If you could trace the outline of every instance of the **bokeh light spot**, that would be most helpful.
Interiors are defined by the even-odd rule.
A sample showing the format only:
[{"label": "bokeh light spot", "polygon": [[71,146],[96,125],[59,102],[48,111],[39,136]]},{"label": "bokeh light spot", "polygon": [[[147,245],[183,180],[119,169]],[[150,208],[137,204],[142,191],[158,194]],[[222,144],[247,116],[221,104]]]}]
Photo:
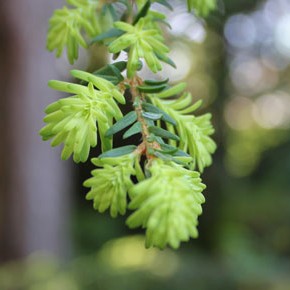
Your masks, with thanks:
[{"label": "bokeh light spot", "polygon": [[238,48],[247,48],[251,46],[255,43],[256,37],[256,30],[254,21],[248,16],[243,14],[238,14],[231,17],[230,17],[225,26],[224,33],[227,40],[231,46]]},{"label": "bokeh light spot", "polygon": [[253,108],[253,116],[256,122],[262,127],[267,129],[280,128],[289,128],[290,124],[290,113],[289,109],[290,105],[290,95],[282,92],[276,92],[276,93],[264,95],[258,98],[255,103],[256,104]]},{"label": "bokeh light spot", "polygon": [[178,257],[175,253],[168,249],[164,251],[161,251],[155,248],[149,249],[144,248],[144,237],[140,236],[132,236],[130,237],[126,237],[113,240],[104,245],[98,256],[102,260],[115,270],[146,270],[153,273],[155,275],[162,277],[167,277],[173,275],[177,270],[179,266],[179,262]]},{"label": "bokeh light spot", "polygon": [[275,44],[278,51],[285,56],[289,57],[290,59],[290,13],[286,15],[285,15],[279,20],[275,30]]},{"label": "bokeh light spot", "polygon": [[238,130],[242,130],[249,129],[253,124],[253,120],[251,115],[253,103],[250,99],[243,97],[236,97],[228,103],[225,109],[224,116],[227,123],[232,129]]}]

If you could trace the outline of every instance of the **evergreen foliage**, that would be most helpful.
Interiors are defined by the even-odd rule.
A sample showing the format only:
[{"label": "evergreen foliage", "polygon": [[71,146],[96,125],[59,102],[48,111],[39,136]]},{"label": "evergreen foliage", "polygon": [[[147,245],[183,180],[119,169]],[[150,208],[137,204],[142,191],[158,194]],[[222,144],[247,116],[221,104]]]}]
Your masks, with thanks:
[{"label": "evergreen foliage", "polygon": [[181,241],[188,241],[190,237],[196,238],[198,234],[196,227],[197,225],[197,218],[202,212],[201,204],[205,201],[204,197],[201,192],[206,187],[201,182],[198,172],[188,170],[177,164],[156,159],[152,163],[150,167],[150,177],[131,188],[131,193],[132,200],[129,205],[130,209],[137,210],[127,219],[127,224],[132,228],[140,226],[146,229],[146,247],[156,246],[162,249],[168,244],[174,248],[178,248]]},{"label": "evergreen foliage", "polygon": [[130,176],[135,175],[135,171],[133,167],[134,163],[134,154],[126,155],[116,158],[93,158],[92,163],[100,168],[92,171],[92,177],[84,182],[84,186],[91,188],[86,198],[94,201],[94,208],[100,212],[103,212],[109,208],[110,208],[110,213],[112,217],[116,217],[118,213],[124,216],[127,206],[127,192],[133,185]]},{"label": "evergreen foliage", "polygon": [[[162,62],[176,66],[168,56],[169,49],[166,45],[160,23],[167,24],[165,15],[150,9],[153,1],[136,1],[136,5],[126,0],[118,1],[126,9],[122,13],[115,4],[91,0],[67,0],[71,6],[56,10],[50,20],[47,41],[48,50],[55,50],[58,57],[66,47],[68,60],[72,63],[78,58],[79,46],[87,47],[99,43],[105,44],[116,59],[121,52],[127,53],[128,61],[118,61],[102,68],[93,73],[76,70],[71,71],[72,76],[80,80],[80,84],[51,80],[48,85],[55,90],[70,93],[69,97],[63,98],[46,107],[45,127],[39,132],[44,140],[52,139],[51,146],[63,144],[62,159],[66,159],[73,155],[74,162],[86,162],[89,156],[90,148],[97,146],[99,134],[103,154],[91,160],[97,168],[92,171],[92,177],[84,182],[84,186],[90,188],[86,199],[93,200],[94,208],[100,212],[109,210],[112,217],[125,214],[127,208],[134,211],[127,220],[128,226],[132,228],[141,226],[146,229],[146,247],[156,246],[162,249],[168,245],[177,249],[181,242],[197,237],[198,216],[202,213],[201,205],[205,200],[202,192],[205,187],[200,178],[200,173],[212,163],[212,155],[217,147],[211,137],[214,131],[210,121],[211,114],[194,115],[202,101],[194,103],[190,93],[184,91],[187,84],[181,83],[171,86],[167,77],[162,80],[144,80],[137,74],[142,68],[142,60],[154,74],[162,69]],[[195,11],[196,15],[205,16],[217,6],[215,0],[187,0],[188,9]],[[141,136],[140,143],[116,148],[112,146],[115,135],[124,129],[123,140],[137,134]],[[134,102],[130,112],[123,117],[119,104],[126,104],[125,89],[130,93],[130,101]],[[169,9],[173,9],[166,0],[155,1]],[[104,16],[111,25],[100,25]]]}]

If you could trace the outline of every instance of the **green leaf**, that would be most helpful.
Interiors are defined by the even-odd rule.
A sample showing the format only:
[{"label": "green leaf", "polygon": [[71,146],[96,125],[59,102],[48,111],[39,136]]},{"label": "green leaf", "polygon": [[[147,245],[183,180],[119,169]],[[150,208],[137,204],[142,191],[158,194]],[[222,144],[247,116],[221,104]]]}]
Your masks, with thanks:
[{"label": "green leaf", "polygon": [[107,123],[106,123],[99,121],[98,123],[100,139],[101,139],[101,146],[102,152],[105,152],[112,149],[113,145],[112,143],[113,143],[111,138],[106,138],[105,135],[106,131],[109,129],[111,124]]},{"label": "green leaf", "polygon": [[113,73],[114,73],[116,77],[118,77],[119,80],[122,81],[124,80],[124,78],[120,72],[115,66],[110,64],[111,65],[108,65]]},{"label": "green leaf", "polygon": [[181,114],[187,114],[192,113],[198,109],[199,109],[203,102],[202,100],[199,100],[190,106],[180,111]]},{"label": "green leaf", "polygon": [[[170,152],[159,150],[158,149],[151,153],[153,154],[153,155],[165,161],[172,161],[183,166],[184,167],[188,167],[189,163],[192,162],[192,157],[188,155],[176,155],[171,152]],[[177,150],[178,150],[175,146],[174,148]]]},{"label": "green leaf", "polygon": [[168,144],[160,144],[162,151],[163,152],[166,154],[172,154],[176,153],[179,149],[175,147]]},{"label": "green leaf", "polygon": [[193,161],[193,158],[190,156],[173,156],[173,160],[172,158],[173,161],[183,165],[184,166],[189,165],[187,164]]},{"label": "green leaf", "polygon": [[152,126],[154,126],[154,121],[153,121],[149,119],[145,119],[146,123],[149,127]]},{"label": "green leaf", "polygon": [[154,2],[158,3],[166,7],[170,10],[173,11],[173,8],[170,3],[165,0],[155,0]]},{"label": "green leaf", "polygon": [[121,119],[114,124],[106,133],[105,136],[108,137],[109,137],[118,132],[122,130],[132,124],[137,120],[137,115],[135,111],[132,111],[126,115]]},{"label": "green leaf", "polygon": [[100,34],[94,38],[92,39],[90,44],[94,44],[94,43],[98,42],[111,38],[115,38],[120,36],[124,34],[124,31],[120,30],[116,28],[111,28],[111,29],[105,32]]},{"label": "green leaf", "polygon": [[[150,143],[156,142],[159,143],[158,137],[159,138],[161,138],[157,136],[152,133],[153,134],[151,134],[147,137],[147,141]],[[150,148],[148,148],[148,152],[149,154],[153,154],[155,150],[154,150]],[[151,151],[153,152],[150,152]]]},{"label": "green leaf", "polygon": [[151,113],[147,112],[143,112],[142,115],[143,117],[154,121],[157,120],[161,119],[162,118],[162,114]]},{"label": "green leaf", "polygon": [[[202,194],[205,187],[202,183],[198,172],[190,171],[171,161],[155,158],[148,169],[149,173],[149,177],[130,188],[129,192],[131,199],[129,208],[135,210],[129,217],[126,222],[130,228],[134,228],[139,227],[146,228],[146,247],[156,246],[163,249],[167,245],[177,249],[182,241],[188,241],[190,237],[196,238],[198,235],[197,229],[198,217],[202,212],[201,204],[206,200]],[[161,156],[167,160],[167,156]]]},{"label": "green leaf", "polygon": [[143,67],[143,65],[142,61],[138,60],[137,68],[136,66],[137,71],[140,71]]},{"label": "green leaf", "polygon": [[151,27],[147,28],[148,24],[146,19],[142,17],[135,26],[129,24],[125,22],[115,22],[114,24],[115,28],[119,29],[127,33],[125,33],[113,41],[109,45],[109,51],[112,53],[117,53],[121,51],[129,51],[127,69],[127,75],[129,78],[132,77],[137,70],[137,66],[138,62],[141,58],[144,59],[150,69],[151,70],[156,73],[162,69],[162,66],[159,59],[157,58],[156,53],[165,58],[169,51],[169,49],[164,43],[164,39],[160,31],[155,27]]},{"label": "green leaf", "polygon": [[102,7],[101,11],[101,15],[104,16],[106,15],[108,9],[108,5],[106,4],[105,3]]},{"label": "green leaf", "polygon": [[113,21],[118,21],[118,19],[119,21],[118,16],[114,7],[111,3],[105,5],[107,5],[107,8],[112,17]]},{"label": "green leaf", "polygon": [[132,145],[126,145],[128,146],[123,146],[103,153],[97,158],[102,158],[117,157],[129,154],[133,152],[137,147],[138,146]]},{"label": "green leaf", "polygon": [[[120,80],[116,77],[111,76],[107,75],[103,75],[93,74],[100,77],[110,82],[115,85],[119,84],[120,82]],[[81,84],[86,84],[86,82],[85,81],[81,81]]]},{"label": "green leaf", "polygon": [[151,93],[158,93],[164,90],[167,86],[166,84],[159,84],[161,85],[157,85],[143,86],[145,85],[141,86],[137,86],[138,90],[141,92],[153,94]]},{"label": "green leaf", "polygon": [[118,2],[122,4],[129,10],[130,8],[131,2],[130,2],[127,0],[119,0]]},{"label": "green leaf", "polygon": [[85,32],[90,38],[100,33],[101,27],[101,22],[96,16],[96,10],[98,3],[95,1],[74,1],[70,0],[66,1],[73,6],[77,6],[70,9],[66,7],[55,10],[49,21],[49,26],[47,36],[47,49],[50,51],[56,50],[56,56],[60,57],[66,48],[67,58],[72,65],[78,57],[79,46],[87,47],[86,38],[82,36]]},{"label": "green leaf", "polygon": [[147,85],[153,86],[162,85],[168,83],[169,79],[168,77],[167,79],[159,81],[157,80],[146,80],[143,82]]},{"label": "green leaf", "polygon": [[[123,61],[119,62],[116,62],[112,64],[109,64],[93,72],[93,74],[98,75],[108,75],[115,76],[119,75],[121,71],[123,71],[126,67],[127,62]],[[116,69],[117,71],[117,72],[115,71]]]},{"label": "green leaf", "polygon": [[142,129],[141,124],[140,122],[137,122],[127,130],[123,135],[123,139],[129,138],[130,137],[136,134],[141,132]]},{"label": "green leaf", "polygon": [[197,102],[192,105],[192,97],[190,93],[185,93],[180,98],[168,101],[169,100],[164,101],[161,99],[155,97],[159,95],[149,96],[154,105],[168,113],[176,121],[178,125],[174,128],[167,127],[168,130],[182,137],[178,145],[180,149],[190,154],[193,159],[191,169],[198,168],[200,172],[201,172],[212,163],[212,155],[216,149],[216,145],[211,136],[215,132],[211,123],[211,115],[207,114],[199,116],[189,115],[183,115],[189,113],[190,113],[198,107],[201,102]]},{"label": "green leaf", "polygon": [[112,64],[112,65],[116,67],[120,72],[122,72],[126,69],[127,63],[126,61],[119,61]]},{"label": "green leaf", "polygon": [[[165,25],[170,29],[172,29],[172,28],[169,22],[163,19],[157,18],[153,18],[152,21],[159,22]],[[175,68],[176,68],[174,62],[169,58],[170,59],[166,61],[162,60],[165,62],[169,61],[171,63],[167,63],[169,64]]]},{"label": "green leaf", "polygon": [[162,110],[155,106],[149,103],[142,103],[142,106],[145,111],[158,114],[162,114],[162,120],[169,123],[173,125],[176,125],[176,121],[169,115]]},{"label": "green leaf", "polygon": [[147,15],[147,11],[148,12],[151,5],[151,1],[149,0],[148,0],[137,15],[133,22],[133,26],[134,25],[139,21],[139,19]]},{"label": "green leaf", "polygon": [[119,214],[124,215],[127,207],[127,193],[133,185],[131,178],[131,176],[136,174],[134,168],[134,157],[129,155],[116,158],[93,158],[92,163],[100,168],[95,169],[91,172],[92,176],[84,182],[84,186],[91,188],[86,197],[87,200],[93,200],[93,204],[95,209],[102,213],[108,209],[109,209],[112,217],[115,217]]},{"label": "green leaf", "polygon": [[[49,86],[57,90],[67,92],[72,94],[72,96],[61,99],[48,106],[45,111],[47,115],[44,119],[46,126],[39,132],[44,140],[53,139],[51,145],[56,146],[64,143],[61,159],[68,159],[73,154],[74,162],[85,162],[89,155],[90,147],[95,147],[97,144],[97,131],[99,131],[100,138],[102,142],[102,150],[108,150],[112,148],[112,143],[110,139],[104,139],[104,133],[109,129],[113,122],[113,118],[120,120],[123,116],[118,106],[113,98],[116,93],[116,88],[110,83],[100,78],[94,77],[95,84],[100,90],[95,89],[93,83],[89,82],[88,86],[84,86],[67,82],[53,81],[49,81]],[[85,76],[85,80],[90,80],[91,74],[76,71],[77,75],[82,77]]]},{"label": "green leaf", "polygon": [[176,95],[180,93],[185,89],[187,84],[184,82],[182,83],[180,83],[172,87],[171,87],[165,91],[164,91],[160,93],[158,93],[157,97],[160,98],[166,98]]},{"label": "green leaf", "polygon": [[[93,72],[92,74],[103,78],[111,82],[115,85],[116,85],[124,79],[121,73],[123,71],[126,69],[127,62],[125,61],[121,61],[110,64],[109,64]],[[85,81],[80,82],[85,85],[86,81]]]},{"label": "green leaf", "polygon": [[109,80],[116,85],[117,84],[124,80],[124,79],[121,73],[120,72],[114,65],[110,64],[99,70],[94,72],[93,74],[97,76],[99,76],[108,80]]},{"label": "green leaf", "polygon": [[112,58],[114,60],[116,60],[120,55],[121,51],[117,53],[113,53]]},{"label": "green leaf", "polygon": [[145,176],[142,168],[141,167],[139,158],[135,158],[135,162],[134,164],[135,170],[135,174],[138,181],[139,182],[143,181],[145,178]]},{"label": "green leaf", "polygon": [[156,53],[155,52],[156,57],[160,60],[163,61],[163,62],[168,64],[174,68],[177,68],[176,64],[174,63],[172,59],[171,59],[167,56],[162,54]]},{"label": "green leaf", "polygon": [[198,16],[206,17],[212,11],[216,9],[217,4],[217,0],[187,0],[188,11],[191,11],[193,8]]},{"label": "green leaf", "polygon": [[126,101],[123,95],[119,90],[119,88],[115,86],[110,82],[106,80],[103,78],[97,76],[90,73],[78,70],[72,70],[71,73],[73,76],[79,79],[84,81],[93,83],[94,86],[100,90],[104,91],[105,92],[109,95],[113,96],[119,103],[125,104],[127,102]]},{"label": "green leaf", "polygon": [[172,155],[176,156],[191,157],[191,156],[182,150],[179,149]]},{"label": "green leaf", "polygon": [[172,161],[172,159],[173,159],[171,155],[167,155],[166,153],[164,154],[161,152],[157,150],[156,149],[153,153],[153,155],[165,161]]},{"label": "green leaf", "polygon": [[176,135],[168,131],[158,127],[154,126],[151,127],[149,127],[149,132],[153,134],[166,139],[170,139],[178,141],[181,139]]}]

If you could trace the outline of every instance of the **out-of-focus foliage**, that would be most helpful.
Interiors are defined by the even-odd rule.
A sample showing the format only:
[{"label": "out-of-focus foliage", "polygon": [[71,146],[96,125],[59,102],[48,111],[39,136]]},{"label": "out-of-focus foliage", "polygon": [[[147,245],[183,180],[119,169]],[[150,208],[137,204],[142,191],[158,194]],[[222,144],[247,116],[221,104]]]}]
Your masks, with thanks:
[{"label": "out-of-focus foliage", "polygon": [[68,58],[71,64],[78,58],[79,45],[86,48],[87,44],[82,34],[83,28],[91,38],[101,32],[101,25],[97,22],[99,21],[96,17],[96,10],[98,5],[98,1],[83,1],[67,0],[68,3],[75,7],[71,8],[64,7],[55,11],[49,22],[49,27],[47,39],[47,48],[51,51],[56,50],[56,56],[59,58],[66,47]]},{"label": "out-of-focus foliage", "polygon": [[187,2],[188,10],[190,11],[194,9],[194,10],[197,15],[206,16],[212,11],[215,10],[215,9],[217,5],[217,0],[187,0]]}]

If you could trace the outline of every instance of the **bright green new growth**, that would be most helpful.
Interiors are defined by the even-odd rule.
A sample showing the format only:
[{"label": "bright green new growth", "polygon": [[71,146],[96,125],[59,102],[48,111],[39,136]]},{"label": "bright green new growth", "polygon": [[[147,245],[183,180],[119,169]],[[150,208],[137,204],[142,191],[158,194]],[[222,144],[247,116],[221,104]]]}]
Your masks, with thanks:
[{"label": "bright green new growth", "polygon": [[[193,163],[191,169],[198,167],[199,172],[203,172],[204,168],[212,164],[211,154],[213,154],[216,149],[216,143],[209,137],[215,132],[210,121],[211,117],[211,113],[196,117],[192,113],[200,107],[201,102],[193,103],[192,97],[190,93],[183,93],[178,99],[170,100],[162,100],[172,96],[179,92],[176,87],[150,97],[151,102],[170,115],[178,124],[174,126],[167,124],[167,128],[170,132],[177,133],[178,136],[183,136],[178,146],[182,150],[189,153],[193,159]],[[171,142],[171,144],[176,145],[176,142]],[[175,92],[169,92],[170,90],[174,91],[175,88]]]},{"label": "bright green new growth", "polygon": [[207,16],[210,12],[216,9],[217,4],[217,0],[187,0],[188,10],[190,11],[194,9],[197,15],[203,16]]},{"label": "bright green new growth", "polygon": [[188,170],[179,165],[170,162],[166,163],[158,159],[153,161],[149,169],[151,177],[141,182],[133,187],[130,192],[132,200],[128,208],[137,210],[127,219],[127,224],[132,228],[140,226],[146,229],[146,247],[156,246],[160,248],[164,248],[168,244],[174,248],[178,248],[181,241],[188,241],[190,237],[196,238],[198,234],[196,227],[198,223],[197,218],[202,212],[201,204],[205,201],[204,197],[201,193],[205,187],[201,182],[198,172]]},{"label": "bright green new growth", "polygon": [[[156,2],[172,10],[171,5],[165,0],[152,1],[137,0],[135,4],[128,0],[106,3],[96,0],[66,0],[73,7],[56,10],[49,22],[47,46],[50,51],[55,50],[59,57],[66,48],[69,61],[73,63],[78,57],[79,46],[88,47],[88,44],[104,43],[116,59],[121,52],[127,54],[127,61],[118,61],[103,67],[93,73],[77,70],[71,70],[72,76],[79,80],[80,84],[51,80],[48,85],[53,89],[71,94],[53,103],[46,108],[45,126],[40,131],[43,140],[51,140],[52,147],[63,143],[62,159],[67,159],[72,155],[75,162],[87,162],[91,148],[97,145],[99,136],[102,153],[98,158],[92,158],[92,162],[97,168],[92,171],[92,177],[84,182],[84,186],[90,188],[86,198],[93,201],[94,208],[100,212],[109,210],[112,217],[125,214],[128,208],[133,211],[127,220],[127,225],[131,228],[141,227],[146,229],[146,247],[153,246],[163,248],[168,245],[177,249],[181,242],[197,237],[198,216],[202,213],[201,205],[205,200],[202,192],[205,188],[199,173],[212,163],[212,155],[217,147],[211,137],[214,132],[210,119],[210,113],[199,116],[193,115],[203,102],[194,102],[190,93],[184,92],[187,83],[181,83],[171,86],[167,77],[160,81],[143,79],[138,75],[142,67],[142,60],[154,74],[162,70],[162,62],[176,66],[168,56],[169,49],[164,43],[163,30],[159,23],[168,24],[164,14],[151,10],[151,3]],[[194,10],[196,15],[205,16],[217,6],[215,0],[187,0],[188,10]],[[130,145],[113,148],[113,142],[117,138],[127,139]],[[119,104],[131,104],[131,109],[124,117]],[[140,142],[132,145],[133,136]],[[104,19],[109,26],[100,25]]]},{"label": "bright green new growth", "polygon": [[127,192],[133,185],[130,176],[136,174],[133,167],[134,163],[134,154],[131,154],[116,158],[93,158],[92,163],[97,166],[102,167],[101,169],[96,169],[92,171],[92,177],[84,182],[84,186],[91,188],[86,197],[89,200],[93,200],[94,204],[94,208],[100,212],[103,212],[109,208],[110,208],[110,213],[112,217],[116,217],[118,213],[124,216],[127,206]]},{"label": "bright green new growth", "polygon": [[85,48],[89,47],[88,46],[84,36],[83,38],[82,32],[84,31],[88,37],[93,37],[99,34],[102,29],[102,21],[98,20],[103,16],[97,13],[97,9],[99,4],[99,0],[67,0],[67,3],[71,5],[73,8],[64,7],[55,11],[49,22],[49,28],[47,36],[47,49],[50,51],[56,50],[56,56],[60,57],[65,47],[67,50],[67,56],[70,63],[73,64],[78,58],[79,45]]},{"label": "bright green new growth", "polygon": [[169,51],[168,47],[163,44],[164,40],[157,29],[146,29],[146,18],[141,18],[135,26],[122,22],[115,22],[114,27],[118,29],[127,32],[115,40],[109,45],[109,51],[113,53],[117,53],[129,47],[130,47],[129,53],[128,64],[128,77],[132,77],[138,68],[140,58],[144,58],[148,66],[152,71],[156,73],[162,69],[161,63],[156,55],[160,55],[161,58],[166,56]]},{"label": "bright green new growth", "polygon": [[54,147],[64,142],[64,147],[62,151],[62,159],[68,159],[74,153],[74,162],[85,162],[88,158],[90,147],[95,147],[97,144],[97,129],[96,122],[98,122],[99,132],[102,143],[103,151],[111,149],[111,141],[105,138],[105,133],[112,125],[114,117],[117,120],[121,118],[122,114],[114,98],[121,103],[126,103],[123,95],[108,81],[85,72],[77,71],[72,71],[73,75],[83,80],[89,81],[87,86],[58,81],[50,81],[49,86],[55,89],[65,92],[75,94],[72,96],[55,102],[48,106],[45,111],[47,115],[44,120],[47,124],[40,132],[43,140],[47,140],[54,138],[51,144]]}]

